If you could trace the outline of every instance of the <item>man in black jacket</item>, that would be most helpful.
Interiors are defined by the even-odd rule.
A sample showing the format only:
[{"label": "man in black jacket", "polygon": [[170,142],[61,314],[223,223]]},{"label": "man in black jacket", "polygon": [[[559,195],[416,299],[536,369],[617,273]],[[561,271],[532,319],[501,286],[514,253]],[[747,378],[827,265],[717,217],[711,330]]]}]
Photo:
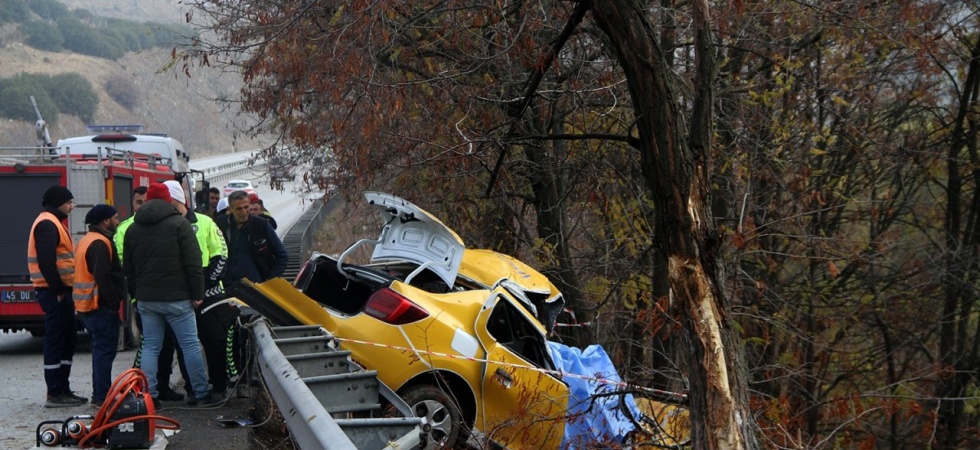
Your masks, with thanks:
[{"label": "man in black jacket", "polygon": [[228,214],[218,219],[216,223],[223,233],[228,247],[228,264],[225,275],[225,287],[246,278],[253,282],[262,282],[272,278],[282,276],[286,268],[289,256],[287,251],[272,226],[266,221],[249,213],[250,203],[249,194],[243,191],[235,191],[228,196]]},{"label": "man in black jacket", "polygon": [[118,256],[111,240],[119,224],[118,211],[111,205],[97,204],[85,215],[85,223],[89,225],[89,230],[82,238],[77,246],[73,296],[78,316],[91,336],[92,346],[92,381],[93,387],[92,404],[100,408],[113,382],[112,367],[117,351],[120,324],[119,309],[126,296],[125,280]]},{"label": "man in black jacket", "polygon": [[157,365],[164,335],[164,323],[170,325],[182,350],[193,390],[187,401],[190,405],[219,403],[225,399],[214,396],[209,385],[198,335],[194,311],[202,302],[205,294],[201,252],[192,226],[171,203],[169,188],[161,183],[150,183],[147,194],[147,201],[136,214],[134,222],[127,231],[124,240],[124,271],[136,288],[129,291],[137,300],[137,308],[142,318],[144,338],[141,368],[148,378],[150,393],[156,403],[158,395]]},{"label": "man in black jacket", "polygon": [[77,339],[74,304],[72,300],[72,287],[74,275],[74,242],[63,222],[74,208],[73,194],[65,187],[56,184],[45,191],[41,203],[45,210],[39,214],[31,229],[27,252],[28,270],[40,305],[45,314],[43,359],[44,377],[47,389],[46,408],[67,407],[84,404],[87,400],[83,397],[74,394],[70,387],[69,377]]}]

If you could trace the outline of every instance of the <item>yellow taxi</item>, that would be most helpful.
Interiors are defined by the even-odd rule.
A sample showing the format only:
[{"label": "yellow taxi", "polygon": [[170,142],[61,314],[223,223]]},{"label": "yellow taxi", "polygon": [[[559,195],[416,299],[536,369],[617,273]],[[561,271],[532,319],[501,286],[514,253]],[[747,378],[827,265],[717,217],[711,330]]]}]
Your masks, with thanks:
[{"label": "yellow taxi", "polygon": [[[386,193],[366,192],[365,199],[378,210],[384,224],[379,238],[359,240],[338,257],[315,253],[303,267],[292,286],[280,278],[260,284],[244,283],[233,290],[242,300],[281,324],[319,324],[336,337],[358,365],[378,372],[378,377],[408,403],[423,421],[430,448],[455,448],[470,440],[478,445],[489,443],[511,449],[559,449],[563,441],[570,391],[556,369],[546,338],[565,302],[561,294],[544,275],[512,257],[489,250],[466,249],[462,239],[436,218],[404,199]],[[345,262],[357,249],[373,247],[370,264],[356,264]]]}]

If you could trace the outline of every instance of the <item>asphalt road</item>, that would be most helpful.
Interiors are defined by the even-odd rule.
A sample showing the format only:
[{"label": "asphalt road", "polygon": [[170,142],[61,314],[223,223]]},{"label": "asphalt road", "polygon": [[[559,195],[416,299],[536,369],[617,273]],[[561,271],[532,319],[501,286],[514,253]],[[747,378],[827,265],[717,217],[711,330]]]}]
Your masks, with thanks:
[{"label": "asphalt road", "polygon": [[[15,450],[35,448],[37,427],[42,421],[53,420],[61,421],[76,415],[94,415],[98,410],[89,404],[66,408],[44,408],[45,394],[42,366],[43,338],[33,338],[28,332],[0,333],[0,373],[3,379],[0,385],[0,450]],[[225,426],[225,420],[251,419],[254,399],[234,396],[221,407],[205,408],[189,408],[182,402],[165,402],[157,414],[174,419],[180,424],[180,431],[153,447],[174,450],[233,450],[250,448],[247,428]],[[87,334],[81,333],[79,337],[71,378],[72,387],[78,395],[91,397],[91,348]],[[135,351],[130,350],[118,353],[114,363],[113,375],[117,376],[132,366]],[[172,380],[179,383],[179,375],[176,370]],[[255,393],[246,390],[242,393],[255,397]]]},{"label": "asphalt road", "polygon": [[[42,368],[43,338],[33,338],[28,332],[1,333],[0,335],[0,415],[0,449],[16,450],[35,447],[36,427],[43,420],[62,420],[72,415],[94,414],[97,410],[88,404],[76,407],[51,409],[43,407],[46,397],[46,391]],[[91,397],[91,347],[87,335],[80,333],[71,378],[72,388],[80,395]],[[135,351],[125,351],[119,353],[115,361],[113,373],[118,374],[132,366]]]},{"label": "asphalt road", "polygon": [[[42,407],[45,401],[45,386],[42,367],[43,339],[33,337],[25,331],[13,333],[0,333],[0,450],[15,450],[35,448],[37,425],[45,420],[63,420],[75,415],[94,414],[98,411],[88,404],[76,407],[51,409]],[[232,398],[220,408],[190,408],[181,403],[164,403],[160,414],[175,419],[181,423],[181,431],[168,439],[166,447],[154,446],[173,450],[226,450],[249,448],[246,428],[229,428],[221,426],[223,421],[250,417],[255,398]],[[280,225],[278,232],[282,236],[302,214],[309,203],[291,190],[293,183],[287,183],[285,191],[274,191],[258,177],[245,177],[254,179],[257,191]],[[82,332],[79,336],[71,378],[72,387],[78,395],[91,397],[91,347],[87,335]],[[136,351],[120,351],[115,360],[113,376],[117,376],[132,366]],[[178,382],[179,374],[172,379]]]}]

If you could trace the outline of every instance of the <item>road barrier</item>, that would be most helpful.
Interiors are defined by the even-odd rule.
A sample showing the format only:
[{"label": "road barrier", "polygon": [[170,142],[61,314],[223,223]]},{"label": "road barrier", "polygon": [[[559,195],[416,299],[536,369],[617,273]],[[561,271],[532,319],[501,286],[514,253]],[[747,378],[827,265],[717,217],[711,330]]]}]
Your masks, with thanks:
[{"label": "road barrier", "polygon": [[263,159],[254,161],[254,164],[249,165],[249,161],[253,158],[258,151],[250,151],[252,152],[242,153],[240,158],[233,161],[223,162],[212,164],[206,159],[198,161],[191,161],[192,168],[203,173],[205,177],[211,184],[216,186],[218,182],[239,178],[249,175],[261,175],[267,172],[267,161]]},{"label": "road barrier", "polygon": [[[293,440],[304,450],[320,449],[339,450],[370,449],[388,450],[418,448],[423,443],[420,428],[423,419],[413,416],[411,409],[376,377],[376,372],[362,370],[347,359],[351,352],[341,350],[331,335],[319,326],[270,327],[266,319],[259,319],[251,325],[256,348],[258,366],[274,402],[284,418]],[[357,413],[362,416],[373,411],[381,413],[381,397],[392,403],[401,414],[412,417],[378,418],[345,418]]]}]

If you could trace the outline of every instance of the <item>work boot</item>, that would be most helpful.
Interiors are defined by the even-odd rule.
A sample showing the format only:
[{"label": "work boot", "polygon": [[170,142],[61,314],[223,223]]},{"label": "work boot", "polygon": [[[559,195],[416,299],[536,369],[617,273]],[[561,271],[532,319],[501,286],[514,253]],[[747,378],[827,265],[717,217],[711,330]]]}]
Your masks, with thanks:
[{"label": "work boot", "polygon": [[199,406],[203,407],[216,406],[221,404],[228,400],[227,394],[211,391],[206,396],[201,398],[191,397],[188,398],[187,403],[190,406]]},{"label": "work boot", "polygon": [[72,398],[66,394],[62,394],[57,396],[47,396],[46,402],[44,406],[48,408],[72,407],[81,405],[87,402],[85,398],[80,399]]},{"label": "work boot", "polygon": [[184,400],[185,396],[171,389],[161,389],[157,398],[160,401],[179,401]]},{"label": "work boot", "polygon": [[81,400],[83,403],[87,401],[85,397],[77,395],[72,391],[68,391],[67,396],[74,399],[79,400]]}]

